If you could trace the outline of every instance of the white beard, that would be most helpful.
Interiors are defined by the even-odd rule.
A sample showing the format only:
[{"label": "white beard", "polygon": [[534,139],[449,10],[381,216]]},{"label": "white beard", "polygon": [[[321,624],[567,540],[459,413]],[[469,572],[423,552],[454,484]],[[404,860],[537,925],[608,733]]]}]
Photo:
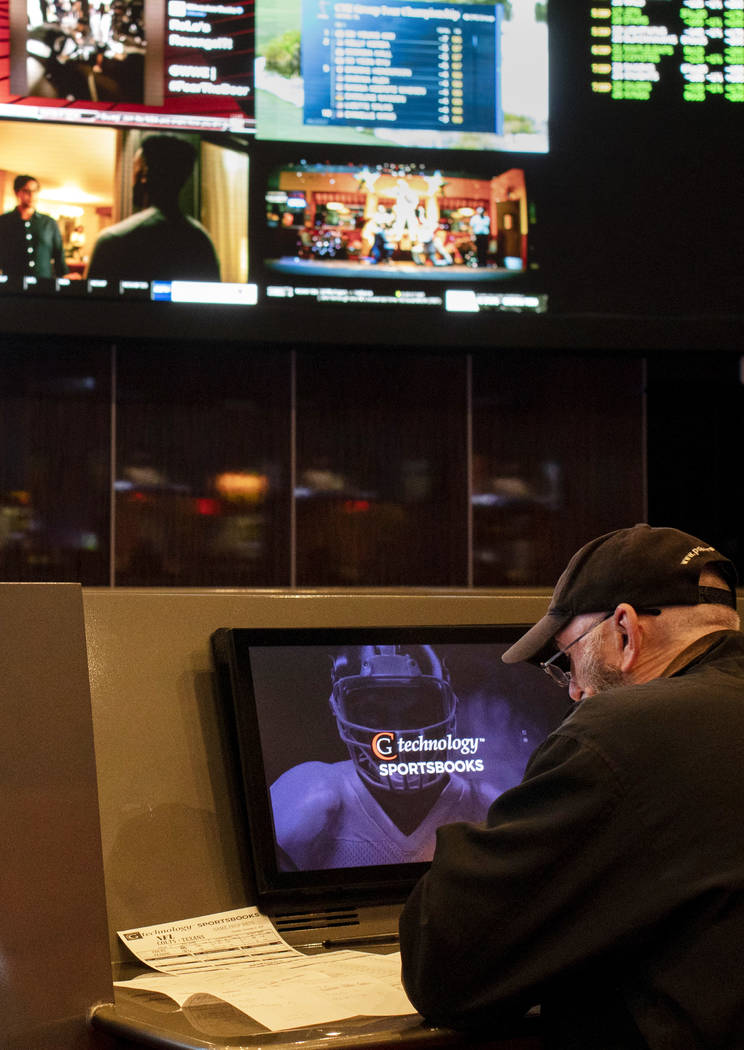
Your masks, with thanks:
[{"label": "white beard", "polygon": [[600,655],[601,641],[601,632],[597,632],[587,640],[581,666],[581,681],[585,695],[594,695],[610,688],[628,683],[630,679],[622,670],[607,663]]}]

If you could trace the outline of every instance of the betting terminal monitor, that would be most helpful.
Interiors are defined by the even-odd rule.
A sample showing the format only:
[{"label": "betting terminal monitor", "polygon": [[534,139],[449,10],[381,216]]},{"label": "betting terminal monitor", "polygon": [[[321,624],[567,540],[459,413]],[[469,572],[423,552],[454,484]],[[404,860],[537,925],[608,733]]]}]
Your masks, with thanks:
[{"label": "betting terminal monitor", "polygon": [[[500,655],[527,629],[518,626],[312,629],[221,629],[213,637],[215,664],[239,768],[239,806],[246,832],[246,859],[256,903],[271,915],[282,933],[333,940],[333,929],[352,927],[362,937],[365,907],[377,920],[377,936],[394,936],[398,906],[432,859],[437,826],[457,821],[483,821],[493,800],[520,782],[531,751],[562,721],[569,707],[567,695],[534,665],[504,665]],[[379,906],[393,907],[381,919]],[[300,919],[310,910],[313,920]]]}]

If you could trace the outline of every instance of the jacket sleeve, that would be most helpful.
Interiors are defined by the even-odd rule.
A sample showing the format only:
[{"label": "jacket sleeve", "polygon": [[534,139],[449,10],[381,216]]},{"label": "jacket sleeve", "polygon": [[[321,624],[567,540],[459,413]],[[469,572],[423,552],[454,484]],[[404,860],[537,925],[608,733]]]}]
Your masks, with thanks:
[{"label": "jacket sleeve", "polygon": [[52,220],[54,224],[53,231],[53,252],[55,276],[60,277],[65,275],[70,271],[65,258],[64,247],[61,232],[56,221]]},{"label": "jacket sleeve", "polygon": [[540,1001],[544,984],[618,945],[627,930],[645,922],[644,909],[654,907],[638,900],[631,871],[644,853],[622,778],[611,762],[588,745],[558,731],[532,757],[522,784],[496,799],[484,824],[453,824],[439,828],[434,861],[405,904],[400,926],[404,986],[415,1008],[433,1023],[461,1028],[521,1014]]}]

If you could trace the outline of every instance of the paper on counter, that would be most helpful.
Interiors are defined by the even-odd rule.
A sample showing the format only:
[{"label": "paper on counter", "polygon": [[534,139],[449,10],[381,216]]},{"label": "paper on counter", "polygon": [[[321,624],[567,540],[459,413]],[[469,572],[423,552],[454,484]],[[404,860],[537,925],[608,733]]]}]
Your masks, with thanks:
[{"label": "paper on counter", "polygon": [[168,996],[181,1006],[217,999],[229,1003],[272,1031],[310,1026],[354,1016],[391,1016],[415,1013],[400,983],[400,954],[381,955],[352,951],[331,952],[317,956],[306,956],[292,948],[277,933],[270,921],[253,907],[120,933],[120,937],[141,961],[161,972],[115,983],[121,988],[153,991]]},{"label": "paper on counter", "polygon": [[170,974],[200,974],[222,969],[227,965],[263,965],[303,956],[279,936],[269,920],[253,906],[185,920],[124,931],[117,934],[137,958],[151,968]]}]

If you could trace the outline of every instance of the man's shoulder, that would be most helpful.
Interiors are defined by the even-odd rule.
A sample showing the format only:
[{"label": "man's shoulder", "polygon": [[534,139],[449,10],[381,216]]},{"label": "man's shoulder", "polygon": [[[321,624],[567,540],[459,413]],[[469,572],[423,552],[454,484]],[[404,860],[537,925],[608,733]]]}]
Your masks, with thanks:
[{"label": "man's shoulder", "polygon": [[672,679],[656,679],[649,683],[613,686],[581,701],[556,731],[556,735],[573,737],[580,742],[606,742],[615,743],[644,732],[644,726],[662,721],[664,711],[680,697],[679,683]]},{"label": "man's shoulder", "polygon": [[287,769],[274,783],[277,784],[281,781],[283,788],[293,788],[303,784],[320,783],[331,785],[339,785],[347,782],[354,773],[353,763],[349,760],[331,763],[314,760],[300,763]]},{"label": "man's shoulder", "polygon": [[612,687],[581,702],[556,732],[604,754],[622,756],[626,762],[643,761],[648,749],[658,753],[667,741],[678,750],[685,739],[691,743],[705,735],[709,747],[716,747],[721,736],[744,731],[744,637],[716,641],[714,649],[677,674],[643,683]]},{"label": "man's shoulder", "polygon": [[352,779],[354,772],[353,764],[350,760],[345,762],[329,763],[318,761],[304,762],[289,768],[275,780],[270,789],[273,805],[283,807],[288,806],[304,810],[308,808],[319,808],[325,810],[340,806],[353,788]]},{"label": "man's shoulder", "polygon": [[114,241],[132,233],[151,227],[159,225],[163,220],[158,218],[159,213],[153,208],[138,212],[103,230],[97,239],[96,244]]}]

